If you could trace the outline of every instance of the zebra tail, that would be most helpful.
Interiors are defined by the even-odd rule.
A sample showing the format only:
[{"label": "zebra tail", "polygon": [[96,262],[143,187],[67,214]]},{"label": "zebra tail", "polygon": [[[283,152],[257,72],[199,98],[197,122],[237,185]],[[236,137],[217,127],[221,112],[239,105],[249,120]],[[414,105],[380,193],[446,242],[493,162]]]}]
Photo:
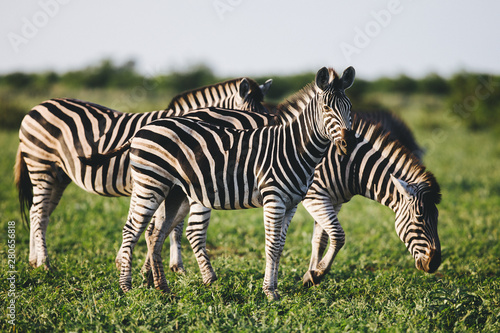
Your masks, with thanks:
[{"label": "zebra tail", "polygon": [[103,165],[107,162],[112,158],[116,156],[120,155],[125,151],[129,149],[131,145],[131,139],[121,146],[107,152],[94,154],[88,157],[80,156],[78,157],[83,164],[94,167],[98,167]]},{"label": "zebra tail", "polygon": [[33,188],[32,184],[27,167],[26,163],[21,153],[20,147],[18,149],[14,169],[14,173],[15,183],[18,190],[18,195],[20,204],[20,208],[21,216],[23,223],[30,229],[30,224],[28,223],[29,217],[29,211],[33,203]]}]

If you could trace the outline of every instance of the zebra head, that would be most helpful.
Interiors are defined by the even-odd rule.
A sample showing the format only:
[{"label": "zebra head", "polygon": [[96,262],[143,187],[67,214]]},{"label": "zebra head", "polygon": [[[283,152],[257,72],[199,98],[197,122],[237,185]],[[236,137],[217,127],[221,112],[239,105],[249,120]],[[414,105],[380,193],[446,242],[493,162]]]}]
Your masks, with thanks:
[{"label": "zebra head", "polygon": [[432,174],[427,173],[428,179],[414,183],[409,183],[397,178],[391,174],[391,179],[398,196],[397,204],[394,210],[396,213],[396,220],[395,224],[398,235],[414,258],[417,269],[430,273],[436,272],[441,263],[441,248],[437,230],[438,218],[438,210],[436,206],[440,200],[439,187]]},{"label": "zebra head", "polygon": [[349,142],[348,137],[352,137],[348,134],[352,131],[351,108],[351,103],[344,91],[350,87],[353,83],[355,75],[355,71],[353,67],[348,67],[343,73],[341,77],[333,70],[323,67],[318,72],[316,76],[315,82],[320,91],[319,98],[319,105],[324,105],[324,110],[323,114],[325,126],[326,134],[337,147],[337,152],[343,155],[348,155]]},{"label": "zebra head", "polygon": [[247,110],[263,114],[269,114],[268,110],[262,105],[263,100],[269,89],[273,81],[272,79],[268,79],[264,84],[258,85],[254,80],[246,78],[242,78],[239,85],[238,90],[238,98],[235,99],[235,109]]}]

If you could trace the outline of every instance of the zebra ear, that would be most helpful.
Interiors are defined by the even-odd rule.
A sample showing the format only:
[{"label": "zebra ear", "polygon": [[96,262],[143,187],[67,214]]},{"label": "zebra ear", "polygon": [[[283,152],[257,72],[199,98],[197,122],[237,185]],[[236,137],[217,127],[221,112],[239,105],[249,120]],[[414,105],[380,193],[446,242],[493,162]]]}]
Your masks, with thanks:
[{"label": "zebra ear", "polygon": [[245,78],[243,78],[240,83],[239,88],[239,94],[241,98],[245,98],[248,94],[250,89],[250,86],[248,80]]},{"label": "zebra ear", "polygon": [[269,90],[270,87],[273,81],[272,79],[268,79],[264,84],[259,86],[260,89],[264,97],[266,95]]},{"label": "zebra ear", "polygon": [[344,90],[350,88],[352,85],[354,81],[355,75],[355,71],[353,67],[351,66],[350,65],[343,73],[342,78],[343,86],[342,86]]},{"label": "zebra ear", "polygon": [[325,67],[323,67],[318,71],[316,75],[315,82],[318,88],[322,90],[324,90],[328,87],[330,78],[329,70]]},{"label": "zebra ear", "polygon": [[392,174],[390,176],[392,181],[394,184],[399,193],[403,195],[404,197],[408,199],[415,195],[414,189],[406,182],[397,178]]}]

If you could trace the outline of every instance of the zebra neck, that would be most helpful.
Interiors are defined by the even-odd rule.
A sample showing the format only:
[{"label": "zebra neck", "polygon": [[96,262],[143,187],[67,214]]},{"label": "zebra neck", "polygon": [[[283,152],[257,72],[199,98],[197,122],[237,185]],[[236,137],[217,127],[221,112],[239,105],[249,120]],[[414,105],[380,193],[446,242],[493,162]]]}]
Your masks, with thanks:
[{"label": "zebra neck", "polygon": [[317,104],[317,99],[313,98],[307,105],[304,105],[304,109],[297,112],[291,121],[283,125],[282,126],[294,143],[293,146],[294,151],[299,155],[305,155],[302,157],[310,166],[311,164],[314,168],[324,156],[331,142],[325,135],[323,115],[322,114],[322,110],[318,110]]},{"label": "zebra neck", "polygon": [[[201,108],[214,107],[218,107],[231,109],[236,108],[236,103],[235,99],[238,95],[239,85],[242,80],[242,78],[235,79],[215,84],[184,92],[174,97],[168,106],[165,110],[166,111],[174,112],[171,116],[181,116],[188,112]],[[255,91],[259,89],[256,83],[252,80],[247,79],[247,80]]]},{"label": "zebra neck", "polygon": [[395,172],[395,163],[388,158],[382,155],[369,144],[365,142],[360,142],[354,150],[349,158],[344,163],[340,162],[344,171],[343,180],[344,178],[344,188],[347,192],[342,196],[348,200],[355,195],[360,195],[378,202],[383,205],[388,207],[395,211],[397,206],[398,198],[395,187],[392,182],[390,175]]},{"label": "zebra neck", "polygon": [[288,99],[284,102],[279,104],[276,108],[276,112],[275,121],[278,124],[287,124],[293,122],[297,118],[304,112],[308,105],[314,104],[314,106],[318,105],[318,93],[313,84],[309,84],[298,92],[293,95]]}]

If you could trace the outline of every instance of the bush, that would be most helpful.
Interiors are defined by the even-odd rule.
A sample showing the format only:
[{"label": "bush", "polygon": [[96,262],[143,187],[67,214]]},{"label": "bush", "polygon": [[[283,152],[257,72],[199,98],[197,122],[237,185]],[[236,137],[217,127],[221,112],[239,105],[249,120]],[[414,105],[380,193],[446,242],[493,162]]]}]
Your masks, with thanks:
[{"label": "bush", "polygon": [[448,101],[449,106],[452,110],[454,115],[458,117],[471,129],[476,130],[492,128],[496,131],[500,131],[500,77],[481,74],[460,73],[454,76],[450,80],[450,93]]},{"label": "bush", "polygon": [[22,120],[25,115],[26,115],[27,111],[18,101],[4,94],[0,94],[0,128],[10,130],[19,128]]},{"label": "bush", "polygon": [[449,93],[450,89],[449,83],[443,78],[437,74],[433,73],[428,75],[422,79],[418,81],[418,88],[419,92],[431,94],[441,95],[445,95]]},{"label": "bush", "polygon": [[115,65],[111,60],[106,59],[96,66],[90,66],[82,70],[72,71],[66,73],[61,76],[61,82],[65,85],[73,87],[98,88],[130,88],[142,84],[143,78],[135,69],[135,62],[131,60],[126,62],[122,65]]},{"label": "bush", "polygon": [[200,64],[202,65],[197,65],[186,71],[182,72],[175,71],[168,75],[162,77],[157,81],[162,82],[162,87],[175,93],[179,93],[185,91],[195,89],[202,86],[213,84],[218,82],[219,80],[213,73],[211,69],[208,66]]}]

